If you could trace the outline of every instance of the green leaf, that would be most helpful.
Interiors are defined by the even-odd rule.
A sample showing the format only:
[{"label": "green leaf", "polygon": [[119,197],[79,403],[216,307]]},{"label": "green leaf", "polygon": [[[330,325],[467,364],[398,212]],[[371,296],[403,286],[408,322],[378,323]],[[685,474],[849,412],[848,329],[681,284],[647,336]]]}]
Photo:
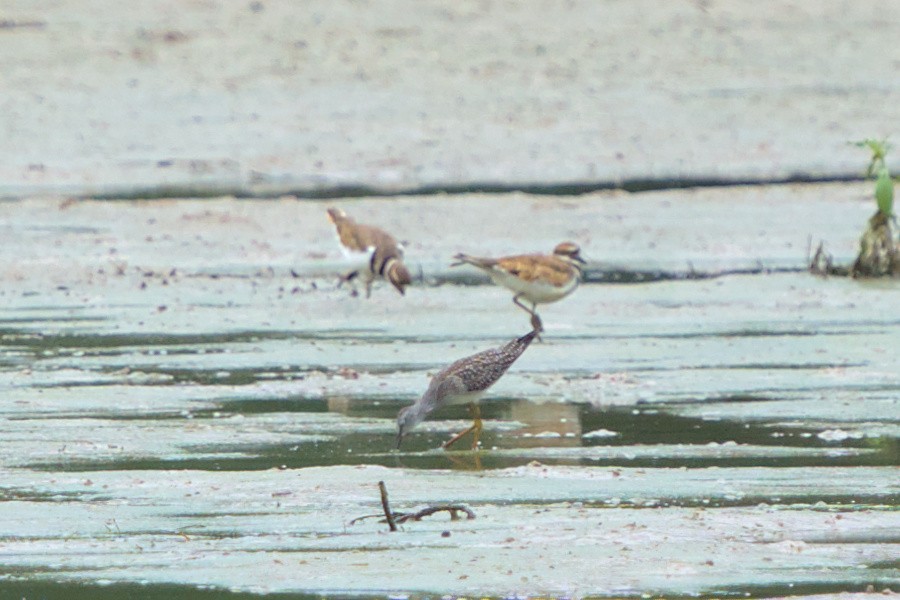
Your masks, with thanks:
[{"label": "green leaf", "polygon": [[872,138],[868,138],[861,141],[853,142],[853,145],[862,148],[868,148],[871,153],[871,159],[866,172],[867,177],[875,173],[881,168],[885,166],[886,153],[891,149],[891,144],[887,142],[887,138],[880,140]]},{"label": "green leaf", "polygon": [[886,167],[882,167],[879,172],[876,183],[875,194],[879,211],[888,216],[892,214],[893,201],[894,197],[894,184]]}]

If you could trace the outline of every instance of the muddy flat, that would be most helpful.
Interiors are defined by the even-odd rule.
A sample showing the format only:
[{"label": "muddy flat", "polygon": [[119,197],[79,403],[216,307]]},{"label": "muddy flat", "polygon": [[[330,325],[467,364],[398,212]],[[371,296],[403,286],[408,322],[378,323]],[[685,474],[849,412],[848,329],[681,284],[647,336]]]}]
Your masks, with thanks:
[{"label": "muddy flat", "polygon": [[[900,381],[897,370],[900,285],[814,278],[803,271],[809,237],[824,236],[837,254],[852,254],[856,236],[818,214],[827,213],[863,223],[868,209],[855,185],[729,188],[737,208],[723,206],[718,189],[641,194],[602,193],[571,200],[515,195],[330,202],[203,200],[136,202],[25,200],[0,204],[3,263],[0,296],[0,453],[4,590],[115,597],[137,591],[162,597],[272,593],[428,596],[436,594],[501,596],[800,595],[898,588]],[[561,239],[576,239],[590,259],[589,280],[569,298],[541,309],[546,331],[481,402],[486,427],[480,452],[440,450],[440,443],[470,423],[465,407],[439,409],[394,452],[397,412],[422,394],[431,376],[451,361],[526,333],[529,320],[506,293],[475,273],[448,266],[453,253],[545,250]],[[368,300],[335,285],[341,256],[323,211],[335,204],[408,240],[408,261],[417,279],[405,297],[379,283]],[[451,520],[446,512],[403,524],[394,534],[378,518],[352,519],[381,513],[377,482],[385,481],[395,511],[412,511],[442,503],[464,503],[477,518]],[[502,210],[530,216],[512,238],[495,219]],[[741,218],[753,200],[758,219]]]}]

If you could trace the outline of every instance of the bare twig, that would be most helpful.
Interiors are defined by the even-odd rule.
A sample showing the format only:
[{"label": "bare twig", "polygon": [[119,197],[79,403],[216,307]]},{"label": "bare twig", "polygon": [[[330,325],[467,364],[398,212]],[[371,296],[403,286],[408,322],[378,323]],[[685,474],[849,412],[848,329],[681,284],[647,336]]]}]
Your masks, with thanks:
[{"label": "bare twig", "polygon": [[824,251],[824,242],[821,241],[815,253],[809,261],[808,266],[810,273],[824,277],[827,277],[830,273],[832,266],[832,260],[831,255]]},{"label": "bare twig", "polygon": [[378,485],[379,487],[382,505],[385,516],[391,532],[397,531],[397,526],[393,514],[390,509],[386,487],[385,483],[383,481],[379,481]]},{"label": "bare twig", "polygon": [[437,506],[430,506],[414,513],[401,513],[395,514],[396,522],[403,523],[409,520],[419,521],[424,517],[438,512],[445,511],[449,512],[451,516],[451,520],[459,520],[458,512],[466,513],[467,519],[475,519],[475,513],[470,509],[462,505],[439,505]]},{"label": "bare twig", "polygon": [[808,265],[809,272],[815,275],[823,277],[834,276],[840,276],[845,277],[850,275],[850,270],[847,266],[835,265],[833,262],[833,258],[824,248],[824,242],[820,242],[818,247]]},{"label": "bare twig", "polygon": [[[390,510],[386,487],[383,481],[379,481],[379,486],[384,518],[379,521],[388,523],[391,532],[397,531],[397,523],[404,523],[408,521],[418,521],[427,516],[444,511],[450,513],[451,520],[459,520],[459,513],[464,513],[469,520],[476,518],[475,513],[466,506],[458,504],[445,504],[426,507],[416,512],[408,513],[397,513]],[[348,523],[352,525],[367,518],[378,518],[381,514],[368,514],[353,519]]]},{"label": "bare twig", "polygon": [[[379,513],[377,514],[370,514],[357,517],[349,521],[349,525],[354,525],[358,522],[368,519],[372,518],[381,517],[384,513]],[[382,518],[381,522],[386,522],[386,520]]]}]

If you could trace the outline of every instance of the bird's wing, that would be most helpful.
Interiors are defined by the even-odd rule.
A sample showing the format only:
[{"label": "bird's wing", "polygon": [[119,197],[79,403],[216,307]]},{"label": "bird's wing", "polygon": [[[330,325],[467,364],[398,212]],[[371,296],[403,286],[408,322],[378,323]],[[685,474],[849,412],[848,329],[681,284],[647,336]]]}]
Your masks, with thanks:
[{"label": "bird's wing", "polygon": [[490,349],[457,361],[446,368],[442,375],[449,381],[457,381],[458,393],[477,392],[485,390],[495,383],[503,374],[509,365],[504,365],[499,356],[498,349]]},{"label": "bird's wing", "polygon": [[346,248],[358,252],[369,252],[373,248],[384,249],[389,255],[395,255],[400,252],[396,241],[390,234],[379,228],[353,222],[350,218],[333,218],[339,239]]},{"label": "bird's wing", "polygon": [[439,407],[442,399],[465,393],[466,390],[464,382],[459,377],[454,374],[446,374],[446,370],[438,374],[432,379],[428,388],[422,398],[423,406],[423,415],[429,414]]},{"label": "bird's wing", "polygon": [[552,256],[535,254],[531,255],[512,256],[499,259],[496,263],[495,268],[511,274],[524,281],[542,280],[560,287],[570,280],[573,267],[564,261]]},{"label": "bird's wing", "polygon": [[456,361],[434,376],[421,400],[423,416],[430,413],[448,399],[457,396],[485,391],[500,379],[506,371],[528,347],[539,332],[533,330],[525,335],[511,341],[499,348],[489,349]]}]

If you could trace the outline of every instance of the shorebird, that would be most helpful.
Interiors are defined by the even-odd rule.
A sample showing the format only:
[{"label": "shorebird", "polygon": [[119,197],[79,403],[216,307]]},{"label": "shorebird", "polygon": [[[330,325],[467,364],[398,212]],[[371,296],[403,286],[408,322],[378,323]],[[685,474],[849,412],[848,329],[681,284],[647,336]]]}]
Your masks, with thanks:
[{"label": "shorebird", "polygon": [[377,227],[357,223],[341,209],[329,208],[327,212],[330,220],[335,225],[337,237],[343,253],[349,264],[350,270],[341,277],[339,285],[360,276],[365,283],[366,297],[370,297],[372,283],[375,278],[380,276],[387,280],[404,296],[405,287],[411,283],[410,273],[403,263],[403,247],[388,233]]},{"label": "shorebird", "polygon": [[[536,311],[536,305],[555,302],[565,297],[575,290],[583,274],[582,265],[586,264],[580,253],[580,247],[572,242],[562,242],[555,247],[551,255],[535,254],[508,256],[495,259],[471,256],[461,253],[453,257],[456,261],[451,266],[469,264],[487,273],[495,283],[509,289],[514,292],[513,302],[531,315],[531,326],[538,331],[543,331],[542,322]],[[532,304],[531,310],[519,300],[524,299]]]},{"label": "shorebird", "polygon": [[404,408],[397,414],[398,432],[396,448],[399,449],[404,436],[429,414],[438,408],[446,405],[469,403],[473,418],[473,425],[454,436],[441,446],[446,449],[471,431],[473,435],[472,450],[477,449],[480,434],[483,427],[478,402],[487,389],[497,382],[507,370],[526,350],[538,333],[536,329],[512,341],[499,348],[493,348],[456,361],[433,377],[428,388],[422,397],[412,405]]}]

